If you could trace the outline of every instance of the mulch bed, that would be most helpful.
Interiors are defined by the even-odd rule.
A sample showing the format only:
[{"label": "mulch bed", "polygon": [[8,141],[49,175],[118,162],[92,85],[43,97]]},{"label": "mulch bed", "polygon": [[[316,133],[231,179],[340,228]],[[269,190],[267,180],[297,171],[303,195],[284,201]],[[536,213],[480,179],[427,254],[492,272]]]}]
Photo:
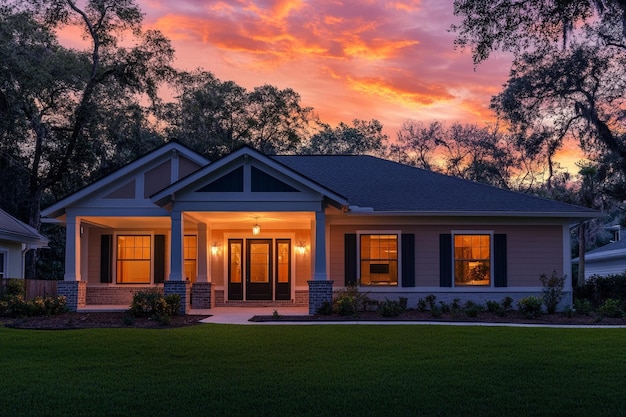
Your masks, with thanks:
[{"label": "mulch bed", "polygon": [[479,323],[505,323],[528,324],[557,325],[626,325],[626,318],[610,318],[595,316],[573,315],[569,317],[563,313],[551,314],[545,314],[537,318],[527,318],[517,311],[509,311],[503,316],[487,312],[482,312],[476,317],[469,317],[461,312],[444,314],[440,317],[435,317],[428,311],[408,310],[395,317],[383,317],[377,312],[360,312],[355,316],[325,315],[299,316],[261,315],[252,317],[249,321],[258,322],[276,321],[295,322],[310,321],[323,322],[354,321],[407,322],[415,321],[432,322],[456,322]]},{"label": "mulch bed", "polygon": [[198,321],[209,316],[206,315],[199,316],[195,315],[172,316],[167,324],[154,319],[130,317],[127,312],[110,312],[102,313],[98,312],[80,313],[74,313],[67,313],[51,316],[43,316],[16,318],[0,317],[0,325],[7,327],[25,329],[60,330],[69,329],[98,328],[170,328],[192,326],[200,324]]},{"label": "mulch bed", "polygon": [[[447,313],[435,319],[428,311],[407,310],[397,317],[387,318],[376,312],[360,312],[354,316],[326,315],[301,316],[279,315],[260,315],[252,317],[249,321],[256,322],[278,321],[285,322],[321,322],[374,321],[436,322],[505,323],[559,325],[626,325],[626,318],[602,318],[598,316],[589,316],[575,315],[568,317],[564,314],[544,315],[538,318],[528,319],[516,311],[508,311],[504,317],[488,312],[482,312],[476,317],[468,317],[462,313],[451,314]],[[207,315],[188,315],[171,317],[169,323],[162,323],[157,320],[146,318],[130,318],[126,312],[109,312],[105,313],[92,312],[88,313],[67,313],[51,316],[14,318],[0,317],[0,326],[23,329],[59,330],[93,328],[143,328],[160,329],[193,326],[200,324],[199,320],[208,317]]]}]

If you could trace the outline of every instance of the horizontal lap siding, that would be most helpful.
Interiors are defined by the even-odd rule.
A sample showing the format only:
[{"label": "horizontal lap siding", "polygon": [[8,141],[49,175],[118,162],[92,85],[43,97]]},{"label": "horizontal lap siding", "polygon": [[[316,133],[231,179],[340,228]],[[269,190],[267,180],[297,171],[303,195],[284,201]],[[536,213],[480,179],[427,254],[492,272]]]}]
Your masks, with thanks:
[{"label": "horizontal lap siding", "polygon": [[495,234],[507,234],[507,251],[508,287],[533,287],[542,286],[539,280],[540,274],[550,275],[555,269],[559,275],[563,272],[562,226],[529,226],[455,225],[446,226],[436,225],[395,225],[387,227],[378,225],[351,226],[343,225],[331,225],[329,243],[330,247],[329,278],[335,281],[335,286],[342,286],[345,281],[344,272],[344,234],[355,233],[359,230],[399,230],[403,233],[415,233],[415,260],[416,264],[415,275],[416,288],[423,287],[440,287],[439,272],[439,235],[463,230],[472,231],[489,231]]},{"label": "horizontal lap siding", "polygon": [[513,227],[500,231],[508,234],[508,286],[541,286],[540,278],[541,274],[551,275],[553,271],[562,276],[563,271],[562,226],[544,226],[542,227]]}]

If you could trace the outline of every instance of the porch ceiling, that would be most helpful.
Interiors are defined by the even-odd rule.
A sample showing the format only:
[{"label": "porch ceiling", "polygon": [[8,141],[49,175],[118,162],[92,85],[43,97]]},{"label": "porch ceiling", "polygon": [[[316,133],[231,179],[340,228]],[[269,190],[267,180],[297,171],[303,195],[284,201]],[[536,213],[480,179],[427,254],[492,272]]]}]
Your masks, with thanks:
[{"label": "porch ceiling", "polygon": [[[185,212],[185,221],[195,223],[206,223],[212,227],[232,228],[252,227],[256,222],[263,228],[278,229],[309,228],[314,217],[314,213],[302,212]],[[84,217],[83,221],[97,226],[117,229],[158,228],[170,228],[171,224],[169,217]]]}]

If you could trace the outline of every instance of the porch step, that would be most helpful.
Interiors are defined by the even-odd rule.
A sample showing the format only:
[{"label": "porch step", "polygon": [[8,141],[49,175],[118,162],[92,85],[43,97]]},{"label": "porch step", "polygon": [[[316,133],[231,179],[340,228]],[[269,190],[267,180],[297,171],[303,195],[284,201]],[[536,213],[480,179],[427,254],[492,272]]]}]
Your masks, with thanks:
[{"label": "porch step", "polygon": [[251,307],[255,308],[262,307],[307,307],[309,304],[298,304],[290,300],[279,301],[261,300],[252,300],[248,301],[230,301],[220,302],[216,303],[215,307]]}]

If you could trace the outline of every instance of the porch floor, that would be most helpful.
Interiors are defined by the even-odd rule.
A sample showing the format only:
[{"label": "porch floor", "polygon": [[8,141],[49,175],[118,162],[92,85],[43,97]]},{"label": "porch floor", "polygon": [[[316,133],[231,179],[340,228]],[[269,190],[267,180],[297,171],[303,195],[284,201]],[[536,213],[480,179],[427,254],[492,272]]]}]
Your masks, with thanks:
[{"label": "porch floor", "polygon": [[[248,307],[217,307],[210,309],[190,309],[187,314],[189,315],[210,316],[202,320],[202,323],[241,324],[252,324],[248,320],[254,316],[259,315],[272,315],[275,310],[281,315],[308,315],[308,307],[265,307],[252,306]],[[88,305],[77,310],[80,312],[120,312],[128,310],[129,305]]]}]

